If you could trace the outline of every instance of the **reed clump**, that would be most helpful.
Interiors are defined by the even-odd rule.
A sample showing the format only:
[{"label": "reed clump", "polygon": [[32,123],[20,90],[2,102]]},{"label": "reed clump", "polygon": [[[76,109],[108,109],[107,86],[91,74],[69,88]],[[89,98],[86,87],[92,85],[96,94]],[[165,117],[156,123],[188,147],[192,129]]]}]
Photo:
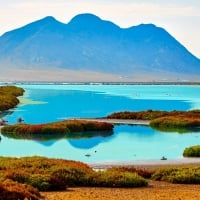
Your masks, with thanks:
[{"label": "reed clump", "polygon": [[196,146],[191,146],[184,149],[183,156],[186,157],[200,157],[200,145],[194,145]]}]

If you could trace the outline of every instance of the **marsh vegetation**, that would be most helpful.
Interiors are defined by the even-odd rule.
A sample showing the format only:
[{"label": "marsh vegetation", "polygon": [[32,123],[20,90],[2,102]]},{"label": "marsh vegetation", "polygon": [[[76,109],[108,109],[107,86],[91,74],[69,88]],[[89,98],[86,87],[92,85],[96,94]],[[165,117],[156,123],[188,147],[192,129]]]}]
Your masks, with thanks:
[{"label": "marsh vegetation", "polygon": [[170,111],[172,112],[164,111],[160,111],[146,110],[148,111],[132,112],[127,111],[123,112],[118,112],[111,114],[106,117],[109,119],[119,119],[146,120],[150,120],[150,126],[155,129],[162,131],[169,132],[179,132],[184,133],[182,132],[196,131],[200,131],[200,110],[182,111]]},{"label": "marsh vegetation", "polygon": [[200,167],[195,165],[187,166],[161,167],[150,168],[129,166],[125,167],[115,167],[106,169],[103,171],[95,171],[89,166],[81,162],[58,159],[50,159],[43,157],[30,157],[14,158],[0,157],[0,189],[1,193],[5,199],[22,199],[26,198],[36,200],[41,199],[40,191],[63,191],[73,187],[100,187],[123,188],[143,187],[148,186],[149,180],[165,181],[173,183],[200,184]]},{"label": "marsh vegetation", "polygon": [[13,108],[19,104],[19,99],[16,97],[22,96],[24,92],[24,90],[25,89],[14,86],[0,86],[0,111],[5,111]]}]

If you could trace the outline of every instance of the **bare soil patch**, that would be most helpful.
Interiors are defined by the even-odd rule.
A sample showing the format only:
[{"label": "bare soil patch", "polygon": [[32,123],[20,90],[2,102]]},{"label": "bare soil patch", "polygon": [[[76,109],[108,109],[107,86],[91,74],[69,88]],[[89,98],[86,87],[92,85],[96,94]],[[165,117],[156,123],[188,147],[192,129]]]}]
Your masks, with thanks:
[{"label": "bare soil patch", "polygon": [[68,200],[66,199],[75,200],[200,200],[200,185],[196,185],[174,184],[163,182],[153,181],[149,181],[149,186],[142,188],[90,188],[86,187],[82,188],[70,188],[64,192],[50,192],[42,193],[46,200]]}]

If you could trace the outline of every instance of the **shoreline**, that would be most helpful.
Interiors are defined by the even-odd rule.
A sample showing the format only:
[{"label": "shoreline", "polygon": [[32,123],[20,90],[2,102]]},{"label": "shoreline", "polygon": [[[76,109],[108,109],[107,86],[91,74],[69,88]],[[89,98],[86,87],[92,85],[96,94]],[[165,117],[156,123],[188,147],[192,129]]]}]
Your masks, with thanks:
[{"label": "shoreline", "polygon": [[128,167],[147,168],[157,168],[169,166],[176,166],[191,165],[195,165],[199,164],[200,166],[200,158],[196,158],[192,157],[194,158],[182,158],[178,159],[160,160],[157,159],[153,160],[144,160],[126,161],[114,161],[96,162],[90,163],[86,162],[89,166],[95,170],[106,170],[107,168],[116,167]]},{"label": "shoreline", "polygon": [[103,122],[115,124],[121,124],[134,125],[138,125],[149,126],[150,122],[150,120],[140,120],[124,119],[115,119],[99,118],[72,118],[72,120],[83,120],[92,121]]},{"label": "shoreline", "polygon": [[192,85],[199,86],[200,84],[200,82],[198,81],[120,81],[109,81],[111,82],[105,81],[65,81],[36,81],[32,80],[28,81],[24,80],[20,81],[13,81],[7,80],[9,81],[0,81],[0,85],[6,85],[10,84],[15,85]]}]

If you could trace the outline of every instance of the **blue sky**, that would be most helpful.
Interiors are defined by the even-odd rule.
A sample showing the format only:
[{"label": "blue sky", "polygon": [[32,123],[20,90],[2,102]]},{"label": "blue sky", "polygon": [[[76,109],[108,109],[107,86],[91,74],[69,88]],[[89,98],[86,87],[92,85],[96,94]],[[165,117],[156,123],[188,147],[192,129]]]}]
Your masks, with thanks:
[{"label": "blue sky", "polygon": [[200,1],[198,0],[169,0],[165,1],[159,0],[89,0],[55,0],[37,0],[33,1],[29,0],[0,0],[0,35],[7,31],[20,27],[31,22],[42,18],[46,16],[53,16],[58,20],[65,23],[69,22],[75,15],[82,13],[93,13],[104,19],[112,21],[122,27],[127,27],[137,25],[143,23],[151,23],[164,28],[195,55],[200,58]]}]

